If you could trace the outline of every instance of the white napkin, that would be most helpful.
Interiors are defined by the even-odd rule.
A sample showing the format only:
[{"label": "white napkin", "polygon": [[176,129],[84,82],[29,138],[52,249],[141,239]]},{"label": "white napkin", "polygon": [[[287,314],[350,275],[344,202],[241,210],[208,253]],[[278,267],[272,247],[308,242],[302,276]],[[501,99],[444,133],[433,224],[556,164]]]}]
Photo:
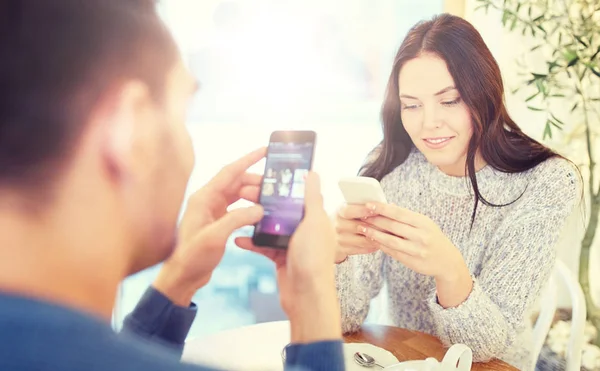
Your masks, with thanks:
[{"label": "white napkin", "polygon": [[381,369],[376,366],[370,369],[358,365],[354,360],[354,354],[357,352],[363,352],[374,358],[379,365],[386,367],[398,363],[398,359],[390,352],[384,349],[368,343],[348,343],[344,345],[344,355],[346,367],[346,371],[357,371],[376,370]]},{"label": "white napkin", "polygon": [[[281,357],[281,353],[286,343],[276,340],[267,344],[258,342],[251,347],[237,347],[235,343],[226,349],[216,349],[212,347],[206,347],[203,349],[186,349],[182,358],[184,362],[192,363],[196,363],[220,369],[242,371],[283,371],[283,361]],[[354,361],[354,353],[359,352],[363,352],[374,358],[380,365],[385,366],[391,365],[398,362],[397,358],[391,353],[386,350],[367,343],[351,343],[343,345],[346,367],[346,371],[364,371],[371,370],[360,366]],[[379,369],[376,366],[372,370]]]},{"label": "white napkin", "polygon": [[242,371],[283,371],[283,365],[281,353],[290,340],[289,322],[281,321],[243,327],[225,331],[199,339],[186,342],[181,360],[190,363],[195,363],[219,369]]}]

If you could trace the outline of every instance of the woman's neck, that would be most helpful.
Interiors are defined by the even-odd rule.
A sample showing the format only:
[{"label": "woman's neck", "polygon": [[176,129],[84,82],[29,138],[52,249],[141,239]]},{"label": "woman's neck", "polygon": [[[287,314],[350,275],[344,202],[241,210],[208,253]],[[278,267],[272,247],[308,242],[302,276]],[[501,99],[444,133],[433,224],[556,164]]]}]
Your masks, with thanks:
[{"label": "woman's neck", "polygon": [[[449,176],[458,177],[464,177],[468,175],[467,172],[468,170],[466,166],[466,154],[461,160],[454,164],[450,165],[438,166],[439,170]],[[478,152],[475,157],[475,172],[477,172],[484,168],[487,164],[481,155]]]}]

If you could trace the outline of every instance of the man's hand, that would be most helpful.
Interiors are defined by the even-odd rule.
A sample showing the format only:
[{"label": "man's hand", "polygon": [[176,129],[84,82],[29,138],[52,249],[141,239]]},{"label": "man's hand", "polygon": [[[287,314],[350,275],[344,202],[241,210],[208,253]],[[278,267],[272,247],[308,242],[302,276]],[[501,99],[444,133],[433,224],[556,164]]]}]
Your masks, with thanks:
[{"label": "man's hand", "polygon": [[273,260],[276,264],[281,304],[291,321],[292,343],[302,343],[323,340],[332,340],[341,338],[341,323],[339,306],[335,284],[335,272],[334,259],[336,243],[336,236],[333,224],[323,208],[319,177],[314,173],[310,173],[306,180],[305,199],[305,216],[292,237],[287,251],[253,246],[250,238],[245,237],[236,239],[236,244],[245,249],[257,252]]},{"label": "man's hand", "polygon": [[224,167],[213,179],[191,196],[179,228],[177,246],[173,253],[165,262],[153,286],[176,304],[184,307],[189,306],[192,297],[197,290],[207,284],[213,271],[223,257],[227,239],[236,229],[257,223],[263,217],[263,209],[259,205],[227,211],[228,206],[240,199],[257,202],[260,189],[261,175],[247,173],[248,168],[256,163],[265,156],[266,148],[261,148]]}]

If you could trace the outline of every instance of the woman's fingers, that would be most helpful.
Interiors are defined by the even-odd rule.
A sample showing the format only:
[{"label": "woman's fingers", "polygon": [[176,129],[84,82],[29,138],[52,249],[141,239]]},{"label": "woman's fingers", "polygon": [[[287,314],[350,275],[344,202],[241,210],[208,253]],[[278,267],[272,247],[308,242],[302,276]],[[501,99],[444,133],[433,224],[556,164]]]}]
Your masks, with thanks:
[{"label": "woman's fingers", "polygon": [[338,211],[338,217],[346,220],[359,219],[368,218],[366,217],[376,215],[364,205],[356,205],[348,204],[342,206]]},{"label": "woman's fingers", "polygon": [[389,233],[413,242],[421,243],[421,235],[422,231],[410,225],[395,221],[395,220],[382,216],[369,217],[369,218],[365,220],[365,224],[373,226],[380,230],[384,232],[389,232]]},{"label": "woman's fingers", "polygon": [[390,249],[394,250],[416,257],[424,258],[426,254],[426,250],[422,248],[417,244],[413,242],[394,235],[370,228],[365,228],[363,232],[366,237],[373,240],[373,241]]},{"label": "woman's fingers", "polygon": [[374,242],[369,240],[364,236],[356,234],[339,234],[337,240],[339,245],[344,253],[348,255],[361,254],[366,254],[374,252],[378,250],[377,246]]}]

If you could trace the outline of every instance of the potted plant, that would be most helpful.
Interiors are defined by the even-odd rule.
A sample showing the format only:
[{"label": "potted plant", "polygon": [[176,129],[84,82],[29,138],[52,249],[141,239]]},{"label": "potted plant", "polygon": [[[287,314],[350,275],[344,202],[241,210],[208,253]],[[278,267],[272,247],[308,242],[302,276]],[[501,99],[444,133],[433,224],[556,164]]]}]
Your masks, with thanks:
[{"label": "potted plant", "polygon": [[[600,187],[597,182],[599,175],[597,165],[600,146],[596,146],[600,129],[600,0],[476,0],[481,11],[497,11],[501,17],[503,26],[512,32],[519,32],[526,41],[533,43],[527,54],[517,61],[522,81],[512,93],[522,95],[529,109],[546,115],[543,138],[578,164],[583,174],[588,210],[585,232],[581,244],[579,271],[579,280],[586,299],[587,318],[590,324],[586,334],[590,344],[585,349],[600,357],[600,322],[600,309],[592,300],[589,276],[590,250],[598,229],[600,208]],[[594,354],[584,354],[583,361],[585,368],[600,369],[600,360],[596,361]],[[551,336],[564,332],[564,323],[559,320],[552,329]],[[569,144],[570,152],[564,144]]]}]

